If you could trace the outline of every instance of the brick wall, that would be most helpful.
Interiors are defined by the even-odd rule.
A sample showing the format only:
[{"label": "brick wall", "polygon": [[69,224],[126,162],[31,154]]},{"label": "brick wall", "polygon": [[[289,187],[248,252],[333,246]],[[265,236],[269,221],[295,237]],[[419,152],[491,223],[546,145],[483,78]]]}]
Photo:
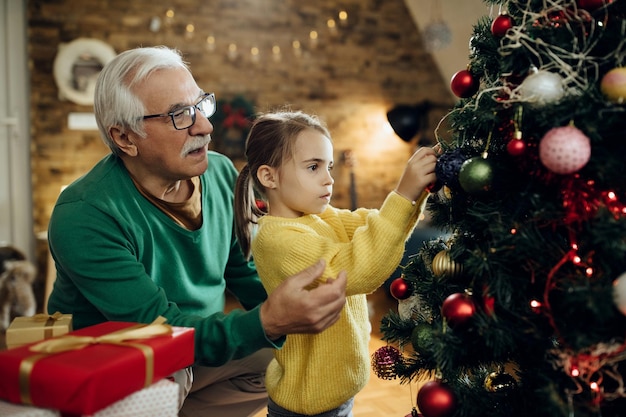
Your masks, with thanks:
[{"label": "brick wall", "polygon": [[[29,63],[31,71],[32,161],[35,232],[44,231],[60,188],[85,172],[108,151],[100,139],[97,131],[68,129],[67,116],[73,112],[91,112],[91,108],[60,99],[53,75],[53,63],[60,46],[80,37],[102,39],[119,52],[132,47],[163,44],[181,49],[189,63],[199,86],[225,100],[242,97],[259,112],[287,105],[317,114],[326,121],[333,136],[336,154],[334,206],[350,207],[349,170],[341,162],[342,151],[353,150],[358,206],[378,207],[389,190],[394,186],[413,147],[396,137],[386,122],[386,111],[398,103],[416,103],[425,99],[453,104],[447,81],[442,79],[431,56],[423,49],[420,36],[403,0],[317,0],[313,2],[294,0],[173,0],[166,2],[150,0],[30,0],[28,7]],[[346,10],[349,16],[344,24],[339,21],[338,12]],[[435,126],[442,113],[432,112],[430,125]],[[273,58],[272,46],[280,46],[280,60]],[[301,42],[300,55],[294,54],[293,40]],[[319,32],[316,44],[310,43],[311,30]],[[228,54],[230,44],[237,45],[237,57]],[[150,29],[152,20],[161,22],[158,32]],[[336,21],[335,30],[328,29],[328,18]],[[165,14],[170,7],[176,13],[170,20]],[[250,52],[255,46],[259,52],[256,61]],[[193,33],[186,30],[190,23],[194,26]]]}]

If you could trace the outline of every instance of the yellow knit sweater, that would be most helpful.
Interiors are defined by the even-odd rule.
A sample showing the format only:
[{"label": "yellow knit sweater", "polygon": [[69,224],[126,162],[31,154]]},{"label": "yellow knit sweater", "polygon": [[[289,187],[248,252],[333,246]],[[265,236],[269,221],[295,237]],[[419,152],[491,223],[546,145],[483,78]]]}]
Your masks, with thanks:
[{"label": "yellow knit sweater", "polygon": [[368,344],[371,330],[368,314],[366,295],[379,287],[397,267],[404,252],[404,245],[415,225],[428,195],[424,192],[415,205],[393,191],[387,197],[380,209],[358,209],[353,211],[328,207],[321,215],[308,215],[298,218],[282,218],[266,215],[260,219],[257,233],[252,244],[252,251],[259,275],[269,294],[285,279],[322,258],[326,261],[327,267],[322,280],[337,276],[342,269],[348,272],[347,300],[338,322],[320,334],[289,334],[282,349],[275,351],[275,357],[267,369],[266,384],[269,396],[280,406],[294,412],[307,415],[319,414],[337,407],[357,394],[367,383],[369,375],[369,359]]}]

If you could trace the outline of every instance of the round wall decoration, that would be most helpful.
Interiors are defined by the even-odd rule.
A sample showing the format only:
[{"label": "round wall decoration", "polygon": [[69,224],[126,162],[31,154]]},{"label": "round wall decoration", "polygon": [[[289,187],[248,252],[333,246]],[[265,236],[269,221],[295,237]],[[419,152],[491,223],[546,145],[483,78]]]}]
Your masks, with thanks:
[{"label": "round wall decoration", "polygon": [[108,44],[100,40],[91,38],[79,38],[68,43],[59,45],[59,50],[54,61],[53,72],[55,81],[59,90],[59,99],[68,100],[81,105],[92,105],[94,100],[94,92],[96,79],[104,66],[116,56],[114,49]]}]

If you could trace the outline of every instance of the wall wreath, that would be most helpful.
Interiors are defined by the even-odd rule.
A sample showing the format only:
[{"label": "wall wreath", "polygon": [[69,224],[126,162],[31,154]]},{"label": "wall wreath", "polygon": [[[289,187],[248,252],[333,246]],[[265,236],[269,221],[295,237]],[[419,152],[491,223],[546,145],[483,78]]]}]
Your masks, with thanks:
[{"label": "wall wreath", "polygon": [[246,138],[253,120],[255,116],[253,103],[242,96],[237,96],[230,100],[226,99],[218,99],[217,104],[216,114],[210,119],[214,126],[214,131],[212,137],[215,150],[228,156],[234,159],[239,159],[244,157],[245,145]]},{"label": "wall wreath", "polygon": [[112,47],[101,40],[89,38],[79,38],[60,46],[53,65],[53,72],[55,81],[59,90],[59,99],[68,100],[81,105],[93,105],[95,82],[102,68],[115,57],[116,53]]}]

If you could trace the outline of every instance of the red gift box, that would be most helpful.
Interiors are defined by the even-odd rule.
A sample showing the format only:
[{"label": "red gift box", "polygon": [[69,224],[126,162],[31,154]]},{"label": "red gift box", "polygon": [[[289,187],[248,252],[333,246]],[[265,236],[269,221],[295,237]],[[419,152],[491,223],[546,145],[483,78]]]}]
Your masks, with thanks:
[{"label": "red gift box", "polygon": [[[194,329],[169,326],[162,324],[145,325],[125,322],[106,322],[45,341],[0,352],[0,398],[14,403],[31,404],[39,407],[57,409],[68,414],[91,414],[193,363],[194,359]],[[37,348],[50,350],[56,353],[43,353],[32,350]],[[56,351],[70,348],[61,352]]]}]

